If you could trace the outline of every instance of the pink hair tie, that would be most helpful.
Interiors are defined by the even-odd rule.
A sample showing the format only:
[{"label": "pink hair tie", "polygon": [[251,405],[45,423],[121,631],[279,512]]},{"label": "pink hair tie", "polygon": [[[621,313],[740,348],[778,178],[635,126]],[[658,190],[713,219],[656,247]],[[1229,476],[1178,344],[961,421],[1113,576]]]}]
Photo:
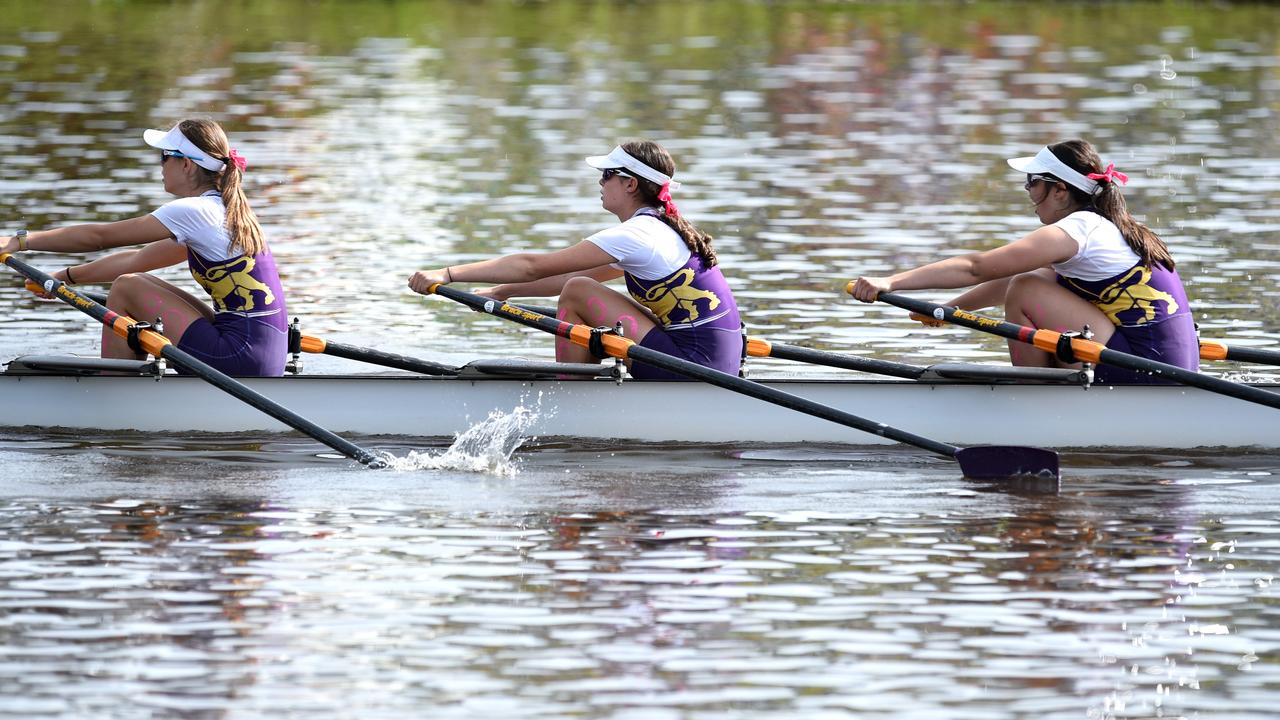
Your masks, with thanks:
[{"label": "pink hair tie", "polygon": [[1121,172],[1114,169],[1114,163],[1107,166],[1103,173],[1089,173],[1086,177],[1090,179],[1112,183],[1117,180],[1122,184],[1127,184],[1128,176]]},{"label": "pink hair tie", "polygon": [[247,168],[247,160],[236,151],[233,147],[229,152],[228,157],[229,161],[234,165],[243,173]]},{"label": "pink hair tie", "polygon": [[668,216],[675,217],[679,216],[678,210],[671,197],[670,190],[670,182],[664,184],[658,196],[658,200],[663,203],[665,211]]}]

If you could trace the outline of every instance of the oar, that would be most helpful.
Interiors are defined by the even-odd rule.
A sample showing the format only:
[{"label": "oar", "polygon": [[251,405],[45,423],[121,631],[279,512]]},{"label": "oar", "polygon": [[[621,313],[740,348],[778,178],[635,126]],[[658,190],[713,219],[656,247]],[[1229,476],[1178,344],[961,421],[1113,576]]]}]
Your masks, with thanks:
[{"label": "oar", "polygon": [[[907,364],[835,353],[779,343],[752,336],[747,338],[746,348],[748,356],[757,357],[769,357],[908,379],[918,380],[928,369]],[[556,308],[520,303],[511,306],[524,310],[547,316],[555,317],[557,313]]]},{"label": "oar", "polygon": [[[1210,361],[1220,361],[1225,360],[1249,363],[1280,366],[1280,351],[1235,347],[1231,347],[1221,341],[1207,340],[1199,340],[1199,359]],[[910,312],[910,318],[930,327],[942,327],[945,322],[934,319],[934,317],[914,312]]]},{"label": "oar", "polygon": [[1252,348],[1232,347],[1222,342],[1209,340],[1201,340],[1199,344],[1200,358],[1204,360],[1226,360],[1267,365],[1280,366],[1280,352],[1276,351]]},{"label": "oar", "polygon": [[[325,354],[377,365],[437,376],[457,376],[462,369],[430,361],[362,347],[329,341],[325,339],[306,335],[299,335],[299,351],[317,354]],[[105,303],[107,294],[99,291],[79,290],[79,294],[97,303]],[[37,283],[27,280],[25,289],[38,294],[47,294]]]},{"label": "oar", "polygon": [[[890,292],[881,292],[877,299],[906,310],[940,320],[1030,344],[1042,350],[1059,355],[1066,352],[1077,361],[1105,364],[1138,372],[1144,372],[1178,383],[1280,409],[1280,394],[1202,374],[1169,364],[1136,356],[1107,348],[1100,343],[1082,338],[1067,336],[1055,331],[1033,328],[983,316]],[[845,290],[851,293],[853,285],[851,281]]]},{"label": "oar", "polygon": [[[751,381],[640,346],[628,338],[605,333],[598,338],[604,352],[611,357],[637,360],[676,374],[705,382],[744,395],[923,449],[957,461],[965,476],[977,479],[995,479],[1029,475],[1058,477],[1058,456],[1056,452],[1037,448],[1009,446],[985,446],[962,448],[933,440]],[[483,312],[556,335],[583,347],[592,347],[592,328],[563,321],[437,283],[429,291]]]},{"label": "oar", "polygon": [[909,379],[917,380],[929,369],[912,365],[857,356],[841,354],[779,343],[773,343],[765,339],[752,336],[747,338],[746,346],[747,354],[753,357],[769,357]]},{"label": "oar", "polygon": [[426,360],[377,350],[369,348],[328,341],[324,339],[306,335],[300,335],[300,349],[304,352],[316,354],[325,354],[387,367],[436,376],[457,376],[462,369]]},{"label": "oar", "polygon": [[128,337],[132,331],[142,349],[157,357],[161,357],[186,371],[335,450],[371,468],[386,468],[385,460],[296,414],[173,345],[167,338],[132,319],[112,311],[69,286],[10,254],[0,254],[1,261],[41,287],[45,293],[58,298],[96,319],[122,337]]}]

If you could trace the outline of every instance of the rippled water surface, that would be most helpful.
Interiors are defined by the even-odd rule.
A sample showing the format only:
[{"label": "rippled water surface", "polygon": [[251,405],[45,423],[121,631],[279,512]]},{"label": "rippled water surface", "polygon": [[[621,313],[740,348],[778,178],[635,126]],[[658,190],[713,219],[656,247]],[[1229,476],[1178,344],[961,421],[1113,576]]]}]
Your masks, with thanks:
[{"label": "rippled water surface", "polygon": [[[1066,456],[1062,491],[963,482],[951,464],[893,448],[585,447],[520,438],[518,417],[502,431],[449,446],[368,438],[398,458],[392,472],[364,472],[296,438],[0,433],[0,715],[23,718],[254,717],[968,718],[1273,717],[1277,690],[1277,456]],[[1133,4],[528,3],[0,2],[0,231],[130,218],[164,203],[156,157],[139,133],[194,113],[222,120],[250,164],[248,190],[282,267],[291,310],[314,335],[458,364],[481,356],[552,357],[547,339],[404,288],[412,270],[507,252],[562,247],[611,223],[583,157],[638,135],[663,141],[679,162],[681,210],[711,232],[753,334],[776,340],[912,362],[1003,359],[1003,343],[959,330],[924,330],[890,307],[855,305],[839,292],[847,279],[1006,242],[1036,227],[1019,179],[1002,161],[1066,136],[1085,136],[1130,177],[1129,206],[1171,244],[1205,336],[1273,348],[1280,333],[1277,9],[1269,5]],[[0,281],[0,361],[35,351],[96,353],[98,332],[85,317]],[[309,371],[368,372],[344,360],[312,355]],[[28,255],[49,271],[74,258]],[[758,372],[814,372],[757,360]]]}]

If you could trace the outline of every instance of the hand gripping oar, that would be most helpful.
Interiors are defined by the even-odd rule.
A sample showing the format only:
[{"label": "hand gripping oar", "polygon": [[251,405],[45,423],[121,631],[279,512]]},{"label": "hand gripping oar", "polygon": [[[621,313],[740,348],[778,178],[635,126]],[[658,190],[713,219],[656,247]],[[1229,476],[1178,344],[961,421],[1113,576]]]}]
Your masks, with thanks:
[{"label": "hand gripping oar", "polygon": [[[1103,344],[1049,330],[1037,329],[983,316],[890,292],[881,292],[877,299],[906,310],[947,322],[1026,343],[1061,357],[1069,357],[1072,362],[1079,361],[1104,364],[1139,372],[1143,372],[1178,383],[1280,409],[1280,394],[1202,374],[1169,364],[1136,356],[1107,348]],[[851,292],[853,285],[852,281],[845,290]]]},{"label": "hand gripping oar", "polygon": [[0,254],[1,261],[41,287],[45,293],[57,298],[93,317],[122,337],[128,337],[132,331],[142,349],[157,357],[161,357],[175,365],[335,450],[371,468],[386,468],[385,460],[300,416],[176,347],[167,338],[129,317],[120,315],[34,267],[8,254]]},{"label": "hand gripping oar", "polygon": [[[1199,356],[1201,360],[1218,361],[1227,360],[1248,363],[1271,365],[1280,365],[1280,352],[1271,350],[1250,348],[1230,347],[1222,342],[1210,340],[1200,340],[1199,345]],[[912,311],[909,318],[930,327],[941,327],[947,323],[931,316],[918,313]],[[847,286],[847,291],[853,286]]]},{"label": "hand gripping oar", "polygon": [[[290,352],[304,352],[316,354],[323,354],[399,369],[430,375],[445,376],[457,376],[462,369],[430,361],[362,347],[329,341],[325,339],[298,333],[297,337],[298,343],[296,350],[291,346]],[[107,295],[99,291],[79,290],[80,295],[95,302],[105,304]],[[46,294],[42,287],[31,280],[26,280],[26,290],[42,295]],[[292,328],[290,343],[293,344]]]},{"label": "hand gripping oar", "polygon": [[[957,461],[965,476],[976,479],[996,479],[1032,475],[1058,477],[1058,456],[1056,452],[1037,448],[1009,446],[983,446],[963,448],[933,440],[751,381],[640,346],[631,340],[617,335],[605,334],[598,337],[605,353],[612,357],[637,360],[679,375],[698,380],[757,399],[920,448]],[[429,291],[483,312],[556,335],[583,347],[591,347],[592,327],[570,323],[437,283]]]}]

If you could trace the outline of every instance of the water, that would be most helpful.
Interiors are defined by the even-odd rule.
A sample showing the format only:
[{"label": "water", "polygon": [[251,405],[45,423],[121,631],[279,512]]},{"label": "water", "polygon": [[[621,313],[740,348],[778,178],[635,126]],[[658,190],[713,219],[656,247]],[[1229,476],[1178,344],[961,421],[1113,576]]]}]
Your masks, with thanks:
[{"label": "water", "polygon": [[[298,438],[3,433],[0,448],[0,714],[15,717],[984,717],[1270,717],[1275,700],[1276,456],[1067,454],[1061,493],[963,482],[950,464],[897,449],[573,445],[523,437],[518,416],[500,415],[459,442],[361,438],[398,458],[398,470],[365,472]],[[1171,244],[1205,336],[1267,347],[1278,337],[1276,10],[1268,6],[921,4],[856,7],[824,4],[344,3],[0,3],[0,231],[129,218],[164,202],[156,159],[138,135],[189,114],[215,115],[250,162],[249,192],[282,266],[291,306],[309,334],[459,365],[478,356],[551,357],[548,339],[403,287],[412,270],[511,252],[561,247],[610,223],[582,158],[636,135],[663,140],[680,164],[680,208],[711,233],[753,333],[772,340],[915,362],[1003,359],[1003,343],[961,330],[925,330],[891,307],[855,305],[840,293],[847,279],[1002,243],[1036,226],[1018,179],[1002,161],[1066,136],[1085,135],[1130,176],[1128,203]],[[0,354],[96,351],[98,331],[82,316],[0,282]],[[308,371],[368,372],[344,360],[309,355]],[[815,370],[755,360],[755,374]],[[30,255],[48,270],[74,258]]]}]

